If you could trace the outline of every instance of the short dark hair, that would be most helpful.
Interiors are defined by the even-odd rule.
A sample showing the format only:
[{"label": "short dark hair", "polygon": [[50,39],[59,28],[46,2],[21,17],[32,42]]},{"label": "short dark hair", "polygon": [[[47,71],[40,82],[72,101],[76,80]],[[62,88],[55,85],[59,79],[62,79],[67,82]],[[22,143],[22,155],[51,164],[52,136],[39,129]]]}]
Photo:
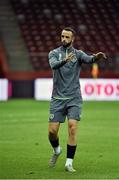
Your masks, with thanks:
[{"label": "short dark hair", "polygon": [[66,28],[62,28],[64,29],[62,30],[71,31],[74,36],[76,34],[76,32],[73,28],[69,27],[64,27]]}]

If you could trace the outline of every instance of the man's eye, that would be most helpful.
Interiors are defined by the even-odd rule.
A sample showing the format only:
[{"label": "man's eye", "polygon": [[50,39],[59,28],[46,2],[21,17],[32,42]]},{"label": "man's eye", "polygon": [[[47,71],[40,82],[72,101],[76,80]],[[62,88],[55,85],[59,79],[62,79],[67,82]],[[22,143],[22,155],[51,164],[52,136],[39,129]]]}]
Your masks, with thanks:
[{"label": "man's eye", "polygon": [[60,37],[64,38],[64,37],[68,39],[70,37],[68,36],[61,35],[63,36]]}]

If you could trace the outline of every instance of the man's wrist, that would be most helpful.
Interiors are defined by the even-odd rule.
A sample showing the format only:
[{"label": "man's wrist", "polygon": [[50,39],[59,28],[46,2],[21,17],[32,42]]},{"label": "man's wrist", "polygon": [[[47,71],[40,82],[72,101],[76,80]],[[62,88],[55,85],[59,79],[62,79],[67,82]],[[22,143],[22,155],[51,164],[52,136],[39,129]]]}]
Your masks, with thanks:
[{"label": "man's wrist", "polygon": [[67,60],[64,58],[62,61],[63,64],[67,63]]},{"label": "man's wrist", "polygon": [[63,62],[64,60],[65,64],[67,62],[67,58],[64,58]]},{"label": "man's wrist", "polygon": [[98,60],[97,56],[95,55],[94,54],[93,59],[94,62]]}]

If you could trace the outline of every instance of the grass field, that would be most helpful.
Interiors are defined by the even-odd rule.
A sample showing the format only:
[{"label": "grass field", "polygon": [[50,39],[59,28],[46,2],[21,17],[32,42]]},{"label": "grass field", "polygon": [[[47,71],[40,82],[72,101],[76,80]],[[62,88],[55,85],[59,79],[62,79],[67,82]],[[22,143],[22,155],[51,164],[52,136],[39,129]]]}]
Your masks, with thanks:
[{"label": "grass field", "polygon": [[48,167],[48,162],[50,157],[52,153],[52,150],[48,141],[47,134],[48,120],[49,102],[41,102],[29,99],[25,100],[10,100],[7,102],[0,102],[0,179],[119,179],[119,102],[84,102],[83,107],[83,116],[79,126],[78,141],[77,151],[74,162],[74,166],[77,170],[77,172],[72,174],[64,171],[64,167],[66,154],[67,132],[67,122],[61,125],[60,134],[60,140],[63,151],[62,155],[58,160],[56,167],[52,169]]}]

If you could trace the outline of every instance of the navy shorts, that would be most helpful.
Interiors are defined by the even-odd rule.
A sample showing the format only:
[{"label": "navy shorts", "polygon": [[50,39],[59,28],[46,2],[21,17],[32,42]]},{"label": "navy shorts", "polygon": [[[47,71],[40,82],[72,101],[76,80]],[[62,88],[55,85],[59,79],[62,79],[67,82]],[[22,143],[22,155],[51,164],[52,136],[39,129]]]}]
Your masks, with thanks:
[{"label": "navy shorts", "polygon": [[78,98],[67,99],[65,100],[52,98],[50,104],[50,109],[49,122],[58,122],[62,123],[65,122],[66,116],[67,118],[68,119],[73,119],[79,121],[81,117],[82,107],[82,100]]}]

